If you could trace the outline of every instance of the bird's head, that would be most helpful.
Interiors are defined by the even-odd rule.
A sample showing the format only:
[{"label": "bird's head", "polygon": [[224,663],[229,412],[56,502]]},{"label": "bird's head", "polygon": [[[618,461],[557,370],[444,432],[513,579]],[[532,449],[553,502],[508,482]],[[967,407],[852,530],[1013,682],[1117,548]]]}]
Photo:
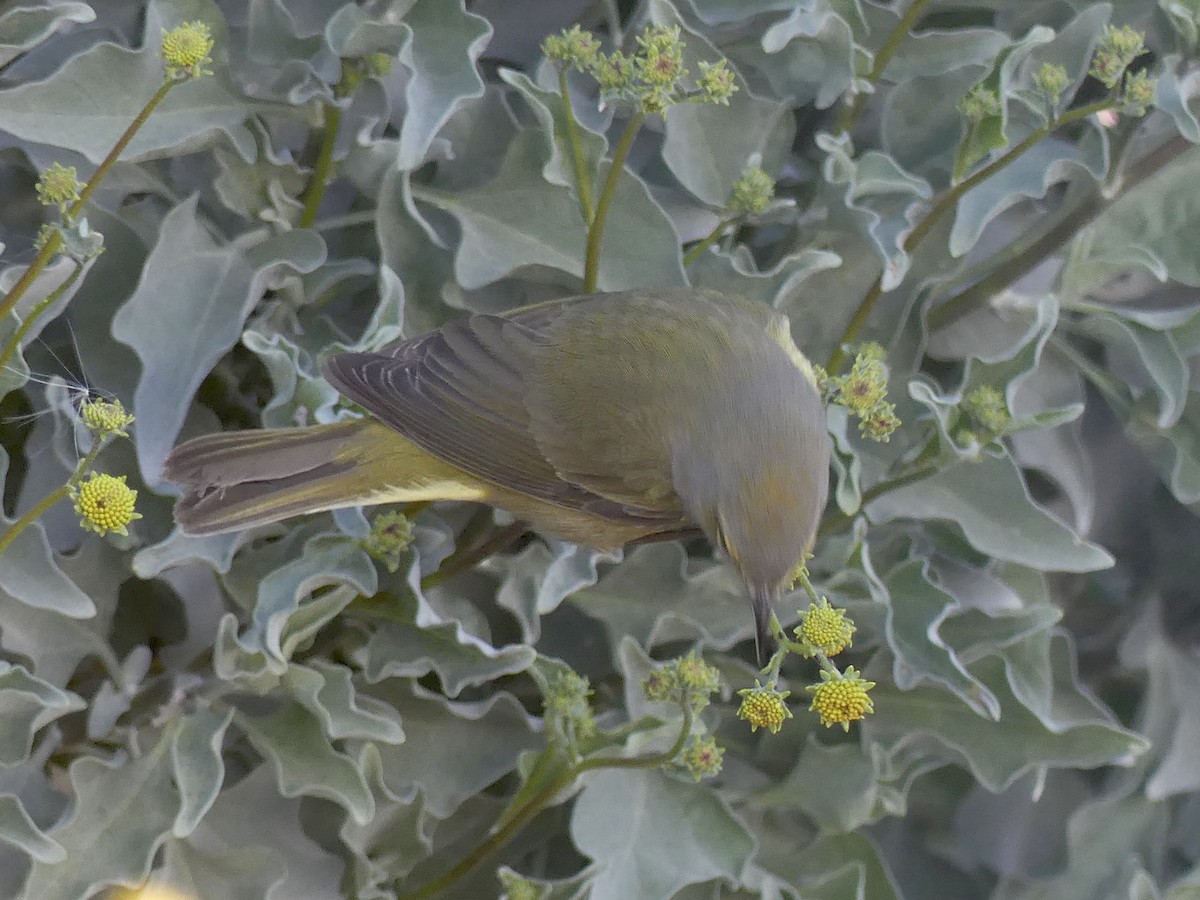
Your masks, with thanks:
[{"label": "bird's head", "polygon": [[769,620],[773,603],[790,587],[814,542],[827,497],[831,445],[826,428],[824,410],[816,391],[807,380],[798,389],[792,380],[786,398],[760,388],[737,405],[734,430],[701,429],[677,446],[673,466],[675,487],[693,519],[737,567],[747,586],[755,618],[757,649],[761,663],[770,652]]}]

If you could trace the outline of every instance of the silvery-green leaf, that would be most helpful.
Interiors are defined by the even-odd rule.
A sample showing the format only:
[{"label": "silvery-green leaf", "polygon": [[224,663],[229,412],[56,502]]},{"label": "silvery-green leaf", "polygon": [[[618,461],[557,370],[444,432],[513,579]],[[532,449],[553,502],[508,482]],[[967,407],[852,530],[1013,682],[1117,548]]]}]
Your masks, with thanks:
[{"label": "silvery-green leaf", "polygon": [[329,46],[338,57],[347,58],[362,57],[372,53],[384,53],[392,57],[400,50],[411,33],[411,19],[407,16],[404,21],[396,25],[381,18],[373,18],[361,7],[346,3],[331,16],[324,29],[324,36]]},{"label": "silvery-green leaf", "polygon": [[776,93],[796,106],[812,102],[820,109],[828,108],[849,88],[855,77],[855,56],[852,30],[848,23],[827,4],[807,4],[793,7],[788,17],[770,26],[762,35],[762,49],[767,53],[761,64]]},{"label": "silvery-green leaf", "polygon": [[[929,734],[944,746],[947,758],[967,766],[978,781],[996,792],[1024,773],[1046,765],[1085,768],[1114,764],[1127,764],[1148,747],[1143,738],[1095,714],[1085,719],[1053,713],[1039,717],[1018,699],[1008,681],[1005,664],[993,655],[971,666],[971,674],[991,691],[1000,704],[1000,717],[994,721],[983,718],[951,694],[940,689],[920,687],[904,692],[881,682],[871,693],[876,712],[860,723],[866,740],[880,743],[894,753],[900,746],[901,735],[919,731]],[[1055,671],[1054,702],[1071,706],[1080,689],[1067,672]]]},{"label": "silvery-green leaf", "polygon": [[[532,110],[540,125],[546,145],[547,159],[542,170],[543,177],[550,183],[570,188],[578,197],[573,151],[570,142],[566,108],[561,95],[556,92],[542,89],[522,73],[503,68],[499,76],[515,89]],[[575,112],[584,163],[583,168],[591,183],[593,200],[598,189],[597,178],[600,163],[607,148],[607,141],[604,136],[585,127]]]},{"label": "silvery-green leaf", "polygon": [[[979,240],[984,228],[1004,210],[1026,199],[1044,197],[1054,184],[1068,180],[1077,172],[1089,178],[1099,180],[1104,176],[1109,164],[1109,146],[1107,138],[1099,126],[1089,124],[1076,142],[1067,142],[1051,137],[1040,141],[1011,163],[969,191],[959,200],[950,241],[950,253],[955,256],[961,256],[969,252]],[[1025,115],[1018,117],[1015,111],[1012,117],[1020,123],[1013,126],[1006,142],[1014,142],[1020,138],[1018,127],[1023,131],[1031,130],[1036,124]]]},{"label": "silvery-green leaf", "polygon": [[116,314],[112,324],[113,337],[134,349],[142,365],[142,376],[134,396],[133,411],[137,417],[138,457],[143,472],[156,478],[183,421],[193,393],[215,363],[238,339],[247,313],[260,296],[267,278],[283,267],[307,272],[324,262],[324,242],[311,231],[295,231],[243,244],[219,244],[198,218],[198,197],[194,196],[174,208],[163,221],[161,236],[148,258],[137,289]]},{"label": "silvery-green leaf", "polygon": [[[306,543],[303,554],[266,575],[258,585],[257,598],[251,624],[243,638],[247,643],[260,647],[280,663],[285,662],[298,642],[333,617],[358,594],[372,595],[376,588],[376,570],[369,558],[355,541],[340,535],[319,535]],[[331,591],[319,597],[311,598],[313,592],[325,585],[350,587],[349,591]]]},{"label": "silvery-green leaf", "polygon": [[[524,671],[533,661],[535,654],[531,647],[521,644],[495,647],[464,629],[460,623],[447,621],[437,624],[417,625],[417,602],[415,597],[396,596],[395,601],[388,600],[390,621],[379,624],[356,658],[368,680],[373,682],[392,677],[421,677],[433,671],[437,674],[444,692],[451,697],[457,696],[465,687],[483,684],[504,675]],[[396,620],[410,618],[411,624]]]},{"label": "silvery-green leaf", "polygon": [[965,66],[978,66],[994,59],[1003,48],[1009,45],[1011,39],[1003,32],[987,28],[957,28],[952,30],[924,30],[912,32],[905,36],[883,73],[884,80],[899,84],[917,77],[942,75]]},{"label": "silvery-green leaf", "polygon": [[804,892],[804,897],[819,900],[901,900],[901,894],[895,880],[871,839],[863,833],[824,835],[806,846],[794,861],[789,861],[794,872],[793,879]]},{"label": "silvery-green leaf", "polygon": [[893,662],[893,680],[900,689],[907,690],[922,682],[928,681],[947,689],[978,714],[995,720],[1000,714],[999,704],[992,692],[970,673],[940,633],[942,625],[957,605],[954,597],[930,581],[926,561],[914,559],[887,574],[886,583],[890,598],[887,623],[887,641],[895,656]]},{"label": "silvery-green leaf", "polygon": [[753,849],[753,840],[727,806],[708,786],[674,779],[657,770],[602,770],[590,776],[576,801],[571,818],[571,836],[579,850],[598,864],[589,895],[593,900],[623,900],[632,896],[669,897],[686,885],[719,877],[737,883]]},{"label": "silvery-green leaf", "polygon": [[842,258],[835,253],[825,250],[807,248],[781,258],[769,270],[759,271],[752,255],[744,245],[738,245],[730,255],[711,250],[701,255],[688,269],[689,280],[694,287],[718,290],[753,298],[786,312],[793,308],[797,309],[793,323],[793,337],[802,350],[809,345],[807,318],[802,311],[808,293],[805,282],[816,273],[842,265]]},{"label": "silvery-green leaf", "polygon": [[377,812],[370,822],[359,825],[348,819],[340,827],[339,836],[357,855],[352,861],[352,872],[359,895],[365,895],[368,886],[373,890],[409,873],[413,867],[430,855],[433,846],[428,834],[431,823],[425,816],[422,798],[419,792],[412,802],[404,802],[389,790],[377,746],[368,743],[363,748],[359,761],[375,796]]},{"label": "silvery-green leaf", "polygon": [[1070,863],[1066,870],[1055,877],[1035,882],[1021,895],[1024,900],[1096,900],[1100,898],[1136,898],[1126,886],[1136,878],[1136,860],[1139,855],[1144,859],[1154,858],[1164,840],[1167,825],[1166,808],[1136,794],[1132,796],[1103,797],[1080,808],[1070,821],[1067,832],[1070,846]]},{"label": "silvery-green leaf", "polygon": [[[0,347],[7,347],[15,336],[19,327],[48,296],[70,278],[77,264],[64,258],[48,265],[19,300],[12,313],[0,322]],[[19,341],[15,354],[0,372],[0,398],[27,382],[30,372],[21,350],[38,339],[44,327],[62,312],[78,290],[80,281],[74,285],[42,311]],[[16,280],[16,269],[4,272],[5,276],[2,280],[6,294]]]},{"label": "silvery-green leaf", "polygon": [[[187,884],[186,878],[195,878],[196,897],[281,898],[300,900],[340,900],[345,896],[340,882],[344,874],[344,861],[307,834],[301,818],[302,800],[281,797],[271,764],[263,763],[221,794],[190,837],[183,841],[169,840],[167,844],[169,861],[173,844],[179,852],[167,867],[173,883]],[[232,877],[236,872],[253,872],[248,881]],[[267,885],[257,895],[248,892],[255,884]],[[236,893],[226,894],[232,881]],[[276,885],[273,893],[267,893],[272,885]]]},{"label": "silvery-green leaf", "polygon": [[902,169],[894,159],[876,151],[869,151],[856,158],[847,135],[819,134],[816,139],[819,148],[825,152],[822,193],[828,194],[833,219],[837,224],[868,237],[885,268],[883,286],[885,290],[893,289],[901,282],[910,264],[910,257],[903,248],[903,242],[913,223],[912,216],[920,217],[915,202],[929,199],[932,192],[928,183]]},{"label": "silvery-green leaf", "polygon": [[67,851],[61,862],[34,861],[24,887],[23,900],[78,900],[110,885],[137,883],[147,875],[155,851],[170,832],[171,823],[179,808],[179,799],[173,787],[168,752],[169,736],[164,736],[141,756],[134,759],[119,757],[109,762],[95,756],[79,756],[69,768],[74,803],[65,820],[50,830],[47,835]]},{"label": "silvery-green leaf", "polygon": [[260,900],[280,895],[276,888],[285,882],[288,870],[281,853],[262,846],[234,847],[217,851],[197,847],[184,840],[170,839],[163,845],[163,866],[155,875],[155,883],[178,890],[190,897],[219,897],[223,900]]},{"label": "silvery-green leaf", "polygon": [[[148,21],[147,46],[135,51],[110,43],[99,43],[73,57],[49,78],[0,90],[0,116],[7,131],[22,139],[69,149],[98,164],[164,81],[163,63],[157,51],[162,33]],[[184,150],[193,151],[222,139],[231,140],[247,160],[255,154],[253,138],[243,121],[260,109],[259,105],[233,93],[224,76],[191,80],[174,87],[146,123],[138,129],[122,158],[129,160],[152,158]],[[213,6],[209,7],[219,18],[208,22],[218,40],[225,40],[225,28]]]},{"label": "silvery-green leaf", "polygon": [[[740,174],[753,158],[772,177],[776,178],[793,138],[794,124],[787,104],[751,93],[744,79],[734,70],[737,90],[724,105],[701,102],[682,103],[671,107],[665,112],[665,137],[662,150],[663,160],[683,186],[703,202],[718,208],[724,207]],[[665,0],[650,0],[649,9],[651,21],[669,27],[680,27],[683,46],[683,64],[692,79],[699,75],[701,61],[711,65],[723,58],[719,50],[697,31]]]},{"label": "silvery-green leaf", "polygon": [[700,567],[692,567],[679,543],[661,543],[639,547],[628,553],[624,561],[605,572],[595,585],[578,591],[571,598],[571,603],[588,616],[599,620],[608,632],[613,647],[626,635],[644,647],[675,640],[691,642],[702,639],[705,644],[726,648],[750,635],[752,622],[743,584],[731,566],[716,564]]},{"label": "silvery-green leaf", "polygon": [[177,838],[185,838],[193,832],[199,822],[213,805],[224,782],[225,768],[222,756],[222,744],[226,730],[233,717],[233,709],[227,709],[223,714],[210,708],[197,710],[184,718],[175,733],[171,745],[171,756],[175,784],[180,794],[180,808],[172,826],[172,834]]},{"label": "silvery-green leaf", "polygon": [[493,561],[493,565],[503,570],[503,579],[496,594],[496,603],[513,613],[520,623],[524,640],[531,645],[537,642],[541,633],[541,616],[551,613],[568,597],[580,589],[595,584],[598,577],[597,565],[601,560],[616,561],[617,554],[602,553],[562,541],[548,540],[535,542],[507,559]]},{"label": "silvery-green leaf", "polygon": [[1155,424],[1160,428],[1169,428],[1178,421],[1185,405],[1189,388],[1190,372],[1183,354],[1171,332],[1154,330],[1112,315],[1098,314],[1086,318],[1080,325],[1081,332],[1103,340],[1108,349],[1107,365],[1131,387],[1153,392],[1156,396],[1158,409]]},{"label": "silvery-green leaf", "polygon": [[404,733],[394,709],[374,698],[360,693],[354,684],[352,671],[344,666],[315,660],[309,666],[294,664],[289,666],[283,681],[301,704],[320,719],[327,735],[334,740],[353,738],[390,743],[398,743],[404,740]]},{"label": "silvery-green leaf", "polygon": [[878,787],[874,763],[857,744],[826,745],[810,734],[794,766],[786,777],[754,795],[755,802],[768,808],[797,806],[813,821],[819,823],[823,830],[851,832],[879,816],[878,801]]},{"label": "silvery-green leaf", "polygon": [[1160,278],[1170,278],[1193,287],[1200,286],[1200,265],[1187,236],[1200,218],[1200,201],[1189,188],[1200,169],[1200,150],[1190,150],[1160,172],[1140,185],[1137,190],[1125,193],[1097,218],[1086,237],[1089,251],[1086,259],[1078,260],[1075,264],[1092,273],[1092,284],[1122,268],[1137,267],[1147,268]]},{"label": "silvery-green leaf", "polygon": [[948,519],[959,525],[973,546],[994,557],[1052,571],[1091,571],[1111,566],[1114,560],[1103,548],[1083,538],[1035,503],[1011,457],[983,454],[977,462],[958,462],[927,479],[891,492],[873,501],[866,509],[873,522],[883,522],[901,519]]},{"label": "silvery-green leaf", "polygon": [[375,813],[374,799],[361,773],[352,759],[332,746],[318,717],[294,701],[271,715],[263,717],[240,713],[235,714],[235,722],[258,751],[272,763],[280,792],[285,797],[311,796],[329,799],[346,810],[357,824],[365,824]]},{"label": "silvery-green leaf", "polygon": [[[530,266],[545,266],[582,277],[586,232],[576,200],[568,189],[548,183],[541,174],[544,158],[541,138],[530,128],[519,133],[509,146],[501,173],[488,185],[453,193],[413,185],[414,197],[450,212],[462,226],[462,240],[454,259],[457,281],[465,288],[479,287]],[[598,280],[600,290],[616,290],[650,285],[659,286],[684,284],[678,241],[669,222],[640,179],[625,171],[620,177],[605,231]],[[533,215],[514,219],[511,212],[517,208],[532,210]],[[610,165],[603,164],[597,183],[602,185]]]},{"label": "silvery-green leaf", "polygon": [[0,840],[23,850],[33,859],[39,862],[50,864],[61,863],[67,858],[65,849],[39,829],[24,808],[18,798],[9,794],[0,794]]},{"label": "silvery-green leaf", "polygon": [[418,0],[406,12],[403,23],[412,36],[399,51],[399,60],[412,73],[404,90],[408,108],[401,124],[396,166],[404,170],[416,168],[425,158],[433,138],[460,103],[483,92],[483,83],[476,69],[476,61],[493,32],[489,21],[465,10],[463,0]]},{"label": "silvery-green leaf", "polygon": [[6,724],[0,734],[0,766],[12,766],[20,763],[28,756],[32,748],[35,734],[46,725],[65,715],[86,708],[80,697],[62,690],[30,674],[25,668],[0,661],[0,720]]},{"label": "silvery-green leaf", "polygon": [[406,681],[383,683],[372,692],[396,708],[404,724],[406,741],[396,745],[377,745],[388,791],[405,802],[412,802],[418,792],[424,795],[427,811],[439,818],[447,818],[465,801],[513,769],[521,752],[541,746],[543,738],[535,729],[535,723],[510,695],[495,692],[487,701],[457,702],[432,694]]},{"label": "silvery-green leaf", "polygon": [[66,2],[50,7],[19,6],[6,10],[0,17],[0,66],[4,66],[22,53],[44,41],[67,23],[89,23],[95,21],[95,13],[88,4],[81,2]]},{"label": "silvery-green leaf", "polygon": [[340,401],[340,394],[320,375],[308,374],[314,365],[298,346],[280,334],[267,334],[251,328],[242,334],[242,343],[258,356],[270,374],[276,394],[263,410],[263,427],[285,427],[326,421],[332,418],[332,407]]},{"label": "silvery-green leaf", "polygon": [[1180,134],[1192,143],[1200,142],[1200,123],[1190,108],[1189,102],[1200,90],[1200,72],[1181,66],[1181,58],[1176,54],[1167,54],[1163,60],[1163,69],[1158,75],[1157,88],[1154,101],[1155,107],[1171,116]]}]

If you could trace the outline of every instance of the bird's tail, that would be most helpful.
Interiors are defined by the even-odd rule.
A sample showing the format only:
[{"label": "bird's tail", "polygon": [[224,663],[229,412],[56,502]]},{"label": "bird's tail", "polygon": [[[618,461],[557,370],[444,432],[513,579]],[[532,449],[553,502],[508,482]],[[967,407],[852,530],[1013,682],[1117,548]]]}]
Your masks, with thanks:
[{"label": "bird's tail", "polygon": [[446,485],[463,479],[462,473],[448,467],[379,422],[365,419],[298,428],[246,430],[213,434],[190,440],[176,447],[165,460],[164,478],[186,485],[186,491],[176,506],[175,517],[182,530],[192,535],[206,535],[263,525],[293,516],[361,504],[428,499],[453,495]]}]

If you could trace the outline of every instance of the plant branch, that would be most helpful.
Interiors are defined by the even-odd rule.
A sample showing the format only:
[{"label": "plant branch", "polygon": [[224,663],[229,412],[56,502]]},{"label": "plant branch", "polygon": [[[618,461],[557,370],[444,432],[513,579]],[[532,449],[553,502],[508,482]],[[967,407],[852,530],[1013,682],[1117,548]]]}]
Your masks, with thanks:
[{"label": "plant branch", "polygon": [[1028,239],[1023,246],[989,274],[952,296],[929,312],[927,320],[931,329],[942,327],[960,317],[997,294],[1035,268],[1117,201],[1195,145],[1179,135],[1175,135],[1132,165],[1122,178],[1119,191],[1108,197],[1099,188],[1070,213],[1045,233]]},{"label": "plant branch", "polygon": [[736,215],[719,222],[706,237],[689,249],[684,256],[683,260],[685,267],[692,265],[708,247],[712,246],[726,231],[730,227],[742,220],[742,215]]},{"label": "plant branch", "polygon": [[604,756],[586,758],[567,769],[507,819],[503,825],[479,844],[448,872],[414,892],[400,896],[399,900],[419,900],[436,895],[456,882],[511,839],[519,829],[539,813],[559,794],[579,777],[589,771],[602,768],[619,769],[647,769],[669,764],[682,750],[693,726],[693,714],[689,705],[683,703],[683,721],[679,735],[672,747],[662,753],[636,757]]},{"label": "plant branch", "polygon": [[[471,568],[492,555],[510,545],[528,530],[527,524],[520,521],[514,522],[491,537],[474,547],[469,545],[482,529],[472,529],[473,521],[459,538],[458,542],[459,548],[447,558],[437,570],[421,578],[421,588],[428,588],[444,582]],[[484,527],[490,517],[490,509],[482,511]]]},{"label": "plant branch", "polygon": [[[119,138],[83,187],[78,197],[68,210],[64,218],[69,222],[77,216],[137,132],[178,81],[169,78],[159,88]],[[46,240],[34,261],[25,271],[0,303],[0,320],[6,318],[15,308],[17,303],[62,246],[62,238],[56,231]]]},{"label": "plant branch", "polygon": [[[927,463],[892,478],[880,481],[863,493],[858,510],[863,510],[872,501],[890,492],[923,480],[937,474],[941,469],[937,464]],[[852,520],[852,516],[839,511],[832,515],[825,517],[818,528],[818,536],[823,536],[847,526]]]},{"label": "plant branch", "polygon": [[[884,71],[905,37],[909,34],[930,0],[914,0],[876,53],[867,80],[873,88],[878,85]],[[849,133],[865,107],[868,92],[861,91],[855,94],[852,103],[845,107],[839,117],[835,131]]]},{"label": "plant branch", "polygon": [[316,220],[318,211],[330,178],[334,152],[342,115],[340,107],[334,102],[327,102],[324,111],[324,125],[321,142],[311,178],[305,197],[303,209],[297,225],[301,228],[311,228]]},{"label": "plant branch", "polygon": [[0,370],[6,369],[20,345],[22,340],[31,329],[40,316],[79,279],[83,271],[83,265],[76,261],[75,268],[65,280],[32,308],[24,320],[20,323],[11,340],[0,355]]},{"label": "plant branch", "polygon": [[575,172],[578,197],[583,221],[590,224],[593,217],[593,211],[590,178],[586,168],[578,122],[574,113],[568,85],[566,68],[561,66],[558,69],[558,77],[561,95],[563,99],[568,138]]},{"label": "plant branch", "polygon": [[631,118],[624,131],[615,152],[597,204],[595,214],[590,223],[587,238],[583,287],[585,293],[595,292],[598,279],[601,247],[605,225],[609,209],[616,192],[625,161],[633,144],[636,134],[648,114],[640,109]]},{"label": "plant branch", "polygon": [[[972,189],[1015,161],[1032,147],[1057,129],[1119,105],[1118,99],[1108,98],[1070,110],[1054,121],[1042,125],[1004,153],[963,180],[947,189],[936,199],[928,213],[905,238],[902,248],[905,253],[910,253],[929,235],[933,228],[944,216],[955,208],[959,200]],[[847,359],[847,347],[857,339],[883,292],[883,272],[881,272],[863,298],[835,347],[825,367],[830,374],[837,374]]]}]

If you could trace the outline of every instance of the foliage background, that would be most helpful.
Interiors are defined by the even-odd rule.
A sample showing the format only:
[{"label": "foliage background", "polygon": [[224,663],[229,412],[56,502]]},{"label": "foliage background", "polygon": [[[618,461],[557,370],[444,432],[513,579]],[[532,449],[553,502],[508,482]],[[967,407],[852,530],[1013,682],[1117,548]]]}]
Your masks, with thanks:
[{"label": "foliage background", "polygon": [[[1200,681],[1195,503],[1200,499],[1200,405],[1194,359],[1200,351],[1200,171],[1195,0],[933,0],[895,51],[847,138],[837,127],[848,92],[868,89],[873,60],[907,5],[845,0],[652,0],[634,5],[573,0],[401,0],[353,5],[327,0],[0,3],[0,229],[6,287],[21,273],[46,214],[33,192],[38,172],[56,161],[88,175],[161,81],[161,29],[201,19],[215,34],[214,77],[177,87],[141,131],[86,211],[107,249],[1,379],[0,470],[6,523],[65,481],[78,460],[77,386],[118,398],[138,416],[131,440],[106,448],[100,463],[138,488],[141,519],[126,539],[88,535],[63,502],[0,558],[0,897],[79,898],[150,875],[197,898],[403,897],[435,876],[483,837],[547,740],[532,666],[540,653],[589,676],[602,726],[652,715],[637,686],[656,660],[700,647],[734,690],[753,683],[749,617],[737,578],[702,545],[656,544],[609,556],[538,538],[427,591],[418,582],[448,556],[473,510],[449,503],[420,514],[415,545],[392,576],[357,546],[368,525],[357,511],[313,517],[255,535],[194,540],[175,533],[161,461],[179,438],[224,428],[330,421],[343,412],[316,369],[322,354],[415,333],[468,310],[497,310],[579,290],[585,234],[564,155],[556,74],[537,49],[543,37],[577,21],[607,37],[651,21],[681,25],[691,58],[729,57],[742,86],[728,108],[686,105],[650,120],[635,144],[605,236],[601,289],[688,284],[742,292],[789,313],[798,344],[822,362],[881,270],[886,288],[863,335],[885,343],[903,427],[886,445],[864,442],[835,408],[836,488],[812,570],[819,584],[860,626],[850,660],[876,682],[875,715],[843,735],[800,710],[779,734],[750,733],[727,696],[704,720],[726,749],[724,773],[701,783],[650,770],[597,771],[446,896],[498,896],[497,865],[508,864],[559,898],[1200,898]],[[1031,74],[1049,60],[1070,73],[1061,108],[1098,97],[1087,60],[1107,23],[1144,30],[1158,109],[1104,125],[1093,118],[1058,131],[966,195],[911,254],[903,237],[947,186],[967,129],[955,104],[985,77],[1006,101],[982,154],[1003,152],[1037,126]],[[788,203],[730,235],[684,270],[681,248],[712,230],[737,176],[756,153]],[[974,453],[949,438],[962,394],[981,383],[1002,389],[1023,431]],[[336,174],[314,228],[296,228],[327,103],[342,107]],[[627,113],[598,107],[591,80],[570,76],[591,160],[599,168]],[[381,51],[398,58],[392,72],[337,100],[340,59]],[[891,479],[932,440],[940,471],[907,486]],[[627,737],[627,752],[669,744],[671,724]],[[816,673],[799,664],[784,671],[798,695]],[[30,305],[66,274],[60,265],[38,281]],[[352,603],[382,596],[387,617]]]}]

